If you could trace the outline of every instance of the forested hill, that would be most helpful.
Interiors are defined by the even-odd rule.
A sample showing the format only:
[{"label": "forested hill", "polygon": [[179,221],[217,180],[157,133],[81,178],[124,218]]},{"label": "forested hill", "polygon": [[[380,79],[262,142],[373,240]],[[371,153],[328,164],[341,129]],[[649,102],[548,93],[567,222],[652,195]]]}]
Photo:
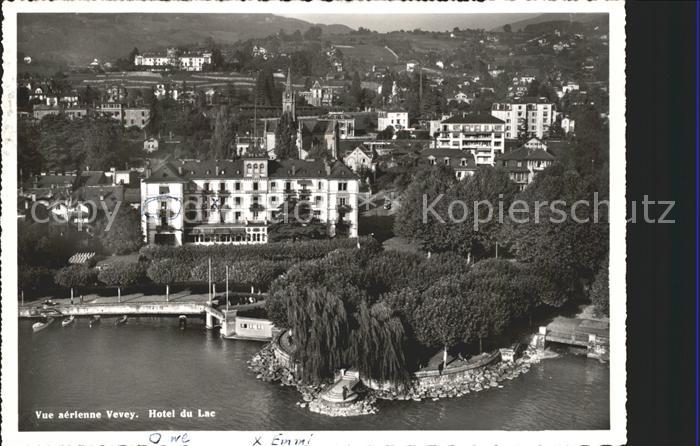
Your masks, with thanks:
[{"label": "forested hill", "polygon": [[[247,39],[265,37],[283,30],[288,34],[297,30],[304,32],[314,24],[302,20],[266,14],[133,14],[18,14],[18,51],[37,59],[76,64],[87,64],[95,58],[106,61],[126,56],[134,47],[144,50],[173,45],[192,45],[211,37],[217,42],[225,44]],[[323,34],[340,34],[353,30],[345,25],[316,25],[322,28]]]},{"label": "forested hill", "polygon": [[[594,22],[607,23],[607,14],[597,13],[545,13],[532,18],[517,21],[510,23],[511,28],[513,32],[525,30],[529,27],[533,32],[534,25],[545,24],[548,22],[570,22],[589,23]],[[493,28],[492,31],[502,31],[504,27],[500,26],[499,27]]]}]

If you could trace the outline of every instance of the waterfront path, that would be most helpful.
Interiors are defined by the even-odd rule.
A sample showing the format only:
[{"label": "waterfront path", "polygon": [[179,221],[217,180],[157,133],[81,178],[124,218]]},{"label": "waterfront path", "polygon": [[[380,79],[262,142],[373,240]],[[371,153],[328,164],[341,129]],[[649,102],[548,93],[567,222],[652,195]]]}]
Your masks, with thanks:
[{"label": "waterfront path", "polygon": [[[187,291],[176,293],[171,293],[167,300],[165,295],[146,295],[142,293],[124,294],[120,299],[116,296],[99,296],[95,294],[83,295],[82,304],[79,295],[75,297],[72,305],[69,298],[61,299],[51,299],[56,305],[44,305],[44,299],[25,303],[19,306],[19,317],[35,317],[40,316],[45,312],[50,312],[54,314],[86,316],[96,314],[108,315],[123,314],[140,314],[147,315],[170,314],[183,314],[188,315],[203,314],[209,306],[209,296],[205,294],[193,294]],[[240,311],[263,307],[265,295],[254,295],[239,293],[229,293],[232,301],[245,302],[252,296],[257,302],[230,306],[230,309]],[[225,300],[225,293],[216,293],[211,300],[213,304],[223,308]]]}]

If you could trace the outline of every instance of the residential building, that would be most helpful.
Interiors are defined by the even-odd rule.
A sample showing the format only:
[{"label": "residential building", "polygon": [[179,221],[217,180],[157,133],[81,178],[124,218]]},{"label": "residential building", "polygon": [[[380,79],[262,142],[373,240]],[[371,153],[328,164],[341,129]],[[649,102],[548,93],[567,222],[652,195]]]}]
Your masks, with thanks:
[{"label": "residential building", "polygon": [[341,222],[349,227],[349,237],[358,237],[358,204],[359,178],[340,162],[331,164],[322,160],[270,160],[265,157],[245,157],[238,160],[183,160],[166,163],[141,181],[142,227],[145,241],[150,244],[258,244],[267,242],[268,227],[280,218],[284,203],[289,198],[310,202],[313,217],[328,225],[329,234],[334,234],[336,226]]},{"label": "residential building", "polygon": [[384,111],[379,111],[377,116],[378,122],[377,129],[381,131],[385,130],[387,127],[392,126],[394,129],[396,131],[408,128],[409,124],[408,119],[408,112],[401,110],[388,110]]},{"label": "residential building", "polygon": [[354,172],[359,172],[362,170],[369,170],[374,171],[376,167],[376,152],[373,150],[364,146],[365,145],[360,144],[350,151],[346,152],[343,158],[343,162]]},{"label": "residential building", "polygon": [[107,102],[99,105],[96,109],[96,113],[104,117],[110,117],[121,122],[123,126],[128,127],[136,126],[142,129],[146,127],[150,118],[150,109],[146,107],[128,107],[122,103]]},{"label": "residential building", "polygon": [[471,152],[477,165],[493,165],[497,155],[502,154],[505,146],[504,136],[505,132],[505,126],[503,121],[490,115],[457,115],[442,121],[436,144],[438,149],[457,149]]},{"label": "residential building", "polygon": [[535,175],[551,165],[556,160],[555,156],[548,152],[547,145],[537,138],[533,138],[521,147],[503,155],[497,159],[497,166],[503,168],[508,174],[511,180],[517,184],[521,191],[534,180]]},{"label": "residential building", "polygon": [[420,68],[420,64],[418,61],[414,60],[409,60],[406,64],[406,71],[410,73],[412,73],[416,71],[416,70]]},{"label": "residential building", "polygon": [[476,172],[477,168],[474,156],[471,152],[458,149],[453,149],[448,148],[444,149],[425,149],[420,153],[421,161],[431,166],[444,165],[451,167],[455,171],[455,175],[458,180],[462,180],[471,176]]},{"label": "residential building", "polygon": [[57,115],[61,114],[65,115],[68,119],[80,119],[88,116],[88,110],[85,108],[65,108],[57,106],[53,106],[35,105],[33,108],[33,117],[39,120],[48,115]]},{"label": "residential building", "polygon": [[540,98],[524,97],[516,102],[502,103],[493,103],[491,114],[495,117],[505,122],[505,135],[506,139],[518,139],[519,136],[535,136],[542,139],[548,135],[549,128],[554,120],[555,116],[555,105],[544,98]]},{"label": "residential building", "polygon": [[166,54],[160,53],[145,53],[141,55],[136,55],[134,61],[134,65],[138,67],[143,67],[150,70],[159,70],[168,68],[172,68],[184,71],[202,71],[206,65],[211,64],[212,53],[208,51],[196,51],[179,53],[176,49],[167,49]]},{"label": "residential building", "polygon": [[333,160],[338,158],[339,132],[339,125],[337,120],[333,119],[312,117],[310,118],[303,117],[298,119],[298,128],[296,144],[299,152],[299,159],[307,159],[311,153],[322,151],[327,152]]}]

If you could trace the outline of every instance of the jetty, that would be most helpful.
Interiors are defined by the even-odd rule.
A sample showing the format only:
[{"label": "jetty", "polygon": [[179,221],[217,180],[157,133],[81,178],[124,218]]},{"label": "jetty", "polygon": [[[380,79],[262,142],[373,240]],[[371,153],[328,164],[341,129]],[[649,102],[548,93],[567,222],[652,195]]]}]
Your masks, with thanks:
[{"label": "jetty", "polygon": [[238,315],[242,312],[264,307],[265,301],[261,300],[256,302],[229,306],[221,305],[220,301],[224,296],[217,296],[210,301],[206,295],[191,295],[169,299],[164,296],[153,296],[135,295],[130,297],[124,295],[122,299],[111,298],[92,298],[81,303],[71,303],[66,299],[56,299],[51,306],[40,302],[29,302],[18,307],[18,318],[44,318],[83,317],[87,318],[106,317],[141,316],[198,318],[203,317],[207,329],[220,328],[220,333],[223,338],[245,340],[268,341],[272,339],[272,322],[266,319]]}]

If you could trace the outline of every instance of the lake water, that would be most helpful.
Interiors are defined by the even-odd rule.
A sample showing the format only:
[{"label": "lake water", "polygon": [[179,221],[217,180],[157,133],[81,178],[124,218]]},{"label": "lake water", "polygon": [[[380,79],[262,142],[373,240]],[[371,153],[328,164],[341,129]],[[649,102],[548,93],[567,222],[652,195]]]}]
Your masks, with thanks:
[{"label": "lake water", "polygon": [[[59,321],[41,332],[32,333],[30,321],[19,321],[19,430],[284,430],[461,429],[465,430],[488,429],[508,430],[609,429],[609,367],[594,360],[567,354],[535,364],[529,372],[511,381],[505,380],[503,389],[491,389],[453,399],[416,402],[379,402],[379,414],[350,418],[332,418],[310,412],[294,404],[302,399],[295,389],[258,381],[245,363],[262,347],[261,343],[220,339],[217,332],[207,331],[200,321],[193,321],[187,329],[181,331],[175,318],[131,318],[126,326],[114,326],[114,320],[105,319],[101,325],[89,329],[87,319],[79,319],[73,326],[62,328]],[[47,412],[96,411],[134,411],[138,417],[133,420],[37,420],[35,410]],[[149,419],[149,410],[192,410],[195,418]],[[215,418],[196,418],[197,409],[217,412]]]}]

